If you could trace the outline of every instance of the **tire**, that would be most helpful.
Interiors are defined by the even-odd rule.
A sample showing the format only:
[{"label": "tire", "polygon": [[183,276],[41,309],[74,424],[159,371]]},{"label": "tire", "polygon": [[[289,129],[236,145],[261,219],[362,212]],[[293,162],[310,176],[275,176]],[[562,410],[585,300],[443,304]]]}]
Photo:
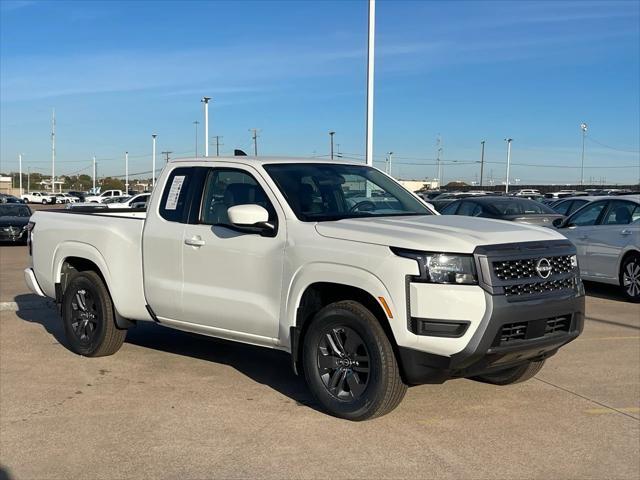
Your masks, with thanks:
[{"label": "tire", "polygon": [[48,204],[47,203],[47,202],[44,198],[42,201],[43,206],[44,205]]},{"label": "tire", "polygon": [[360,303],[353,301],[341,301],[326,306],[314,316],[304,336],[303,343],[302,361],[306,380],[313,395],[327,412],[337,417],[355,421],[367,420],[387,414],[397,407],[405,395],[407,387],[402,381],[393,348],[376,317]]},{"label": "tire", "polygon": [[116,327],[114,309],[110,295],[101,277],[96,272],[90,271],[73,274],[65,291],[62,304],[62,319],[69,348],[77,354],[89,357],[96,357],[112,355],[120,349],[126,336],[126,330],[121,330]]},{"label": "tire", "polygon": [[514,367],[488,374],[471,378],[484,383],[488,383],[496,385],[508,385],[523,382],[528,380],[535,376],[542,368],[544,366],[545,360],[533,361]]},{"label": "tire", "polygon": [[620,287],[624,296],[628,300],[636,303],[640,302],[640,255],[636,254],[631,254],[626,257],[622,263],[619,274]]}]

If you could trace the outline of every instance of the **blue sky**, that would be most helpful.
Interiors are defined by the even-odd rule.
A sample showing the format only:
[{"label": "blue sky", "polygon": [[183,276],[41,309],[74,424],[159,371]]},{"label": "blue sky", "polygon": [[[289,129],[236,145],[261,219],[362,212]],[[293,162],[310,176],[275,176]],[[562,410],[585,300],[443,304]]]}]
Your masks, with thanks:
[{"label": "blue sky", "polygon": [[[158,151],[170,150],[183,157],[195,153],[194,120],[202,121],[201,95],[212,96],[210,135],[223,135],[222,153],[251,148],[250,128],[260,128],[259,153],[267,155],[328,155],[328,130],[336,131],[335,141],[344,155],[362,159],[364,144],[367,2],[360,1],[151,2],[0,1],[0,157],[2,171],[17,169],[17,153],[24,153],[24,165],[47,174],[50,170],[50,115],[55,106],[57,118],[57,173],[90,172],[92,154],[99,158],[99,174],[124,174],[124,151],[130,151],[130,172],[150,170],[151,134],[158,133]],[[434,177],[437,135],[442,137],[445,180],[476,180],[481,140],[486,140],[486,176],[500,183],[504,178],[506,151],[504,137],[513,137],[512,181],[549,183],[578,181],[581,143],[579,123],[588,122],[585,179],[638,183],[640,167],[640,1],[565,2],[377,1],[375,126],[374,147],[377,161],[394,151],[393,174],[405,178]]]}]

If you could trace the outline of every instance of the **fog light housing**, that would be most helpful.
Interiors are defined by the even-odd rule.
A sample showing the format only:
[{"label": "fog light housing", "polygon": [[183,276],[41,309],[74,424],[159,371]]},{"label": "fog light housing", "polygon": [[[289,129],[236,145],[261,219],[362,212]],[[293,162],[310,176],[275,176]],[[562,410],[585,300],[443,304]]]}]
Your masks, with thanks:
[{"label": "fog light housing", "polygon": [[458,338],[464,335],[470,325],[470,321],[457,321],[441,320],[425,319],[412,317],[411,322],[412,332],[417,335],[424,336]]}]

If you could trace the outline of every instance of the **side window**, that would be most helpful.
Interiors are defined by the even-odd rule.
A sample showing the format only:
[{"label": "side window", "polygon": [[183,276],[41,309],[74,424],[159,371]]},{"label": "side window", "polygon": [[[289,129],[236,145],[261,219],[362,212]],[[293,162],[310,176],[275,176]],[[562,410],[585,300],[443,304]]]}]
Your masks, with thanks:
[{"label": "side window", "polygon": [[[610,207],[602,223],[604,225],[625,225],[634,222],[634,214],[638,206],[632,202],[616,200],[611,202]],[[640,212],[636,216],[636,217],[640,216]]]},{"label": "side window", "polygon": [[563,201],[558,204],[559,205],[555,205],[551,208],[556,212],[560,214],[565,215],[566,215],[570,213],[571,209],[576,202],[570,201]]},{"label": "side window", "polygon": [[606,206],[607,202],[595,202],[589,205],[582,209],[571,219],[570,224],[577,226],[590,226],[595,225],[602,212]]},{"label": "side window", "polygon": [[567,215],[571,214],[579,209],[587,203],[588,203],[588,201],[582,200],[577,200],[573,201],[571,206],[567,213],[565,214]]},{"label": "side window", "polygon": [[479,205],[474,202],[468,201],[463,201],[457,213],[458,215],[473,216],[478,216],[481,212]]},{"label": "side window", "polygon": [[230,225],[227,211],[231,206],[250,204],[256,204],[265,208],[269,213],[269,221],[273,223],[276,219],[275,210],[264,191],[252,175],[243,170],[226,168],[218,168],[210,170],[206,180],[201,210],[200,223],[210,225]]},{"label": "side window", "polygon": [[451,215],[455,214],[456,210],[457,210],[459,205],[457,202],[453,202],[445,207],[441,210],[441,214],[446,215]]},{"label": "side window", "polygon": [[189,184],[193,181],[194,169],[189,167],[175,168],[171,173],[168,179],[163,192],[160,205],[160,216],[166,220],[174,222],[186,223],[186,217],[188,213],[188,198]]}]

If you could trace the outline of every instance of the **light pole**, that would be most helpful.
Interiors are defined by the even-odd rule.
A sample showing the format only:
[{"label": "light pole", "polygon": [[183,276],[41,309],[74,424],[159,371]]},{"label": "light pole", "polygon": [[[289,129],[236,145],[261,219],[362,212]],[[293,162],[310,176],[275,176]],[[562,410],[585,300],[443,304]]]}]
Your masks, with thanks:
[{"label": "light pole", "polygon": [[51,179],[52,193],[55,194],[55,108],[52,113],[52,129],[51,133],[52,145],[52,170]]},{"label": "light pole", "polygon": [[156,175],[155,177],[156,167],[156,142],[157,134],[152,134],[152,190],[155,185],[155,181]]},{"label": "light pole", "polygon": [[387,162],[388,166],[388,172],[387,172],[391,177],[392,163],[392,158],[393,152],[389,151],[391,152],[388,152],[388,158]]},{"label": "light pole", "polygon": [[125,195],[128,195],[129,190],[128,169],[128,152],[129,151],[125,152]]},{"label": "light pole", "polygon": [[209,153],[209,111],[208,106],[209,108],[209,102],[212,98],[204,96],[201,100],[204,104],[204,119],[205,141],[205,157],[208,157]]},{"label": "light pole", "polygon": [[258,155],[258,145],[257,141],[258,135],[258,129],[254,128],[249,130],[252,132],[252,138],[254,146],[254,156],[257,157]]},{"label": "light pole", "polygon": [[374,102],[374,59],[375,37],[375,0],[369,0],[368,9],[368,45],[367,68],[367,95],[366,118],[366,162],[368,166],[373,166],[373,136]]},{"label": "light pole", "polygon": [[335,131],[331,131],[329,132],[330,140],[330,159],[333,160],[334,158],[334,139]]},{"label": "light pole", "polygon": [[196,120],[193,123],[195,127],[195,156],[197,159],[198,155],[198,126],[200,122]]},{"label": "light pole", "polygon": [[480,188],[484,187],[483,186],[483,170],[484,164],[485,144],[485,140],[481,141],[481,160],[480,179]]},{"label": "light pole", "polygon": [[581,165],[581,174],[580,185],[583,186],[584,178],[584,169],[585,147],[585,140],[588,127],[586,123],[582,122],[580,126],[582,133],[582,144]]},{"label": "light pole", "polygon": [[504,138],[507,143],[507,159],[506,176],[505,189],[505,193],[508,193],[509,189],[509,174],[510,170],[511,152],[511,144],[513,139],[511,138]]},{"label": "light pole", "polygon": [[93,169],[92,182],[93,186],[92,193],[95,194],[96,184],[96,158],[94,154],[93,159]]},{"label": "light pole", "polygon": [[21,199],[23,194],[22,177],[22,154],[20,154],[18,155],[19,159],[19,187],[20,197]]},{"label": "light pole", "polygon": [[30,166],[28,167],[27,182],[27,192],[30,192]]}]

